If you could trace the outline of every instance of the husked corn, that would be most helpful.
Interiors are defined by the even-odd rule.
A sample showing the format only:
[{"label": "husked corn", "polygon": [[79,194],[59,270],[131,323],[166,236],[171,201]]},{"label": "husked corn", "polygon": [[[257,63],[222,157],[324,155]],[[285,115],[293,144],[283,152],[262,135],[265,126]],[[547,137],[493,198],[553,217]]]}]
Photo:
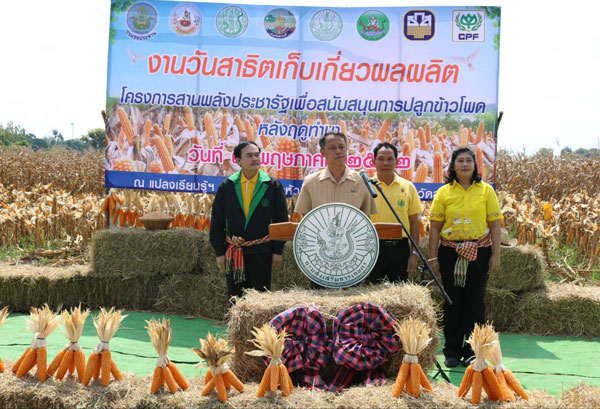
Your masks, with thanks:
[{"label": "husked corn", "polygon": [[122,107],[118,107],[118,113],[121,125],[121,126],[124,130],[125,134],[126,137],[130,146],[133,146],[134,140],[134,131],[130,121],[125,111]]},{"label": "husked corn", "polygon": [[414,181],[416,183],[425,183],[428,175],[428,167],[425,163],[421,162],[417,169]]}]

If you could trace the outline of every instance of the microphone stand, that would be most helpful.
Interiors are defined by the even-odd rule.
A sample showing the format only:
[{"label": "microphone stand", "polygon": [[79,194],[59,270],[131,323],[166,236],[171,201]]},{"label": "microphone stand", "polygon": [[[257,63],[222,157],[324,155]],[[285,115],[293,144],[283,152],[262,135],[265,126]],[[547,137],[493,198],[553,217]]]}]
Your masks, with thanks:
[{"label": "microphone stand", "polygon": [[[420,249],[399,217],[379,185],[378,181],[373,179],[368,179],[370,183],[374,185],[382,196],[406,235],[413,247],[417,252],[421,260],[445,298],[449,305],[452,305],[452,301],[433,272],[427,260],[422,253]],[[431,378],[434,379],[440,374],[446,382],[450,383],[450,380],[448,376],[444,371],[440,364],[436,358],[435,363],[438,372]],[[421,267],[421,274],[424,271]],[[424,281],[423,274],[421,280]]]},{"label": "microphone stand", "polygon": [[452,305],[452,302],[450,298],[443,288],[439,280],[435,275],[432,270],[427,260],[422,253],[419,247],[415,242],[394,209],[386,196],[383,192],[377,180],[369,179],[370,183],[374,185],[382,196],[398,222],[401,226],[404,232],[426,268],[429,272],[432,278],[442,293],[445,299],[449,305]]}]

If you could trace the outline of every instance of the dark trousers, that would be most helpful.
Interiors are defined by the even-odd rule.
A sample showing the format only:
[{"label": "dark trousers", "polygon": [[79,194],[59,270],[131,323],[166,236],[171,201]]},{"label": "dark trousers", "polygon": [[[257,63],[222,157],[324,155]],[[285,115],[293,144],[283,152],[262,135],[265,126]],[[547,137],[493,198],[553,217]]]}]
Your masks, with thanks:
[{"label": "dark trousers", "polygon": [[489,263],[491,255],[491,247],[482,247],[478,249],[477,260],[470,262],[468,267],[465,287],[454,286],[454,269],[458,255],[453,247],[440,246],[438,252],[438,258],[443,285],[453,303],[451,307],[445,302],[443,319],[445,343],[443,351],[446,357],[467,358],[473,356],[473,352],[466,340],[474,329],[474,323],[482,324],[485,322],[485,294],[488,277]]},{"label": "dark trousers", "polygon": [[241,296],[244,289],[255,289],[259,291],[271,290],[272,253],[268,253],[248,254],[244,255],[245,271],[245,281],[238,283],[234,283],[233,276],[232,274],[227,274],[226,277],[228,294],[229,298],[233,296]]},{"label": "dark trousers", "polygon": [[394,282],[406,281],[408,277],[407,266],[410,253],[410,247],[408,243],[408,238],[400,240],[380,240],[379,255],[375,266],[365,281],[369,283],[377,283],[386,280]]}]

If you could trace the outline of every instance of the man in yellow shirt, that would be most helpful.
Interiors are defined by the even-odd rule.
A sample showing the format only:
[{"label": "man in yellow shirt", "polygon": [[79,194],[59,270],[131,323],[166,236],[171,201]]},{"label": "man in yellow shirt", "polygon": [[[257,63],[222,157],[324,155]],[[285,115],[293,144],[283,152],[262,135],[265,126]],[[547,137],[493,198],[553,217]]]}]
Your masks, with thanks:
[{"label": "man in yellow shirt", "polygon": [[210,241],[217,255],[216,261],[220,268],[226,271],[227,288],[229,296],[241,296],[245,288],[253,288],[259,291],[269,290],[271,285],[271,271],[281,263],[284,241],[270,241],[268,233],[269,223],[287,222],[287,205],[282,185],[261,170],[260,148],[253,141],[243,141],[234,148],[234,157],[242,169],[222,182],[217,191],[213,204],[210,231]]},{"label": "man in yellow shirt", "polygon": [[[374,150],[374,163],[377,171],[375,178],[379,181],[379,185],[414,240],[418,243],[419,237],[419,215],[423,209],[415,187],[413,183],[400,177],[395,171],[397,163],[398,153],[396,146],[386,142],[378,144]],[[414,249],[410,250],[409,240],[403,231],[403,238],[395,240],[380,240],[379,256],[376,264],[367,280],[372,284],[386,279],[393,282],[406,281],[409,273],[414,271],[417,265],[417,253]],[[380,222],[385,223],[397,223],[396,218],[381,194],[375,199],[378,213],[370,216],[374,223]]]}]

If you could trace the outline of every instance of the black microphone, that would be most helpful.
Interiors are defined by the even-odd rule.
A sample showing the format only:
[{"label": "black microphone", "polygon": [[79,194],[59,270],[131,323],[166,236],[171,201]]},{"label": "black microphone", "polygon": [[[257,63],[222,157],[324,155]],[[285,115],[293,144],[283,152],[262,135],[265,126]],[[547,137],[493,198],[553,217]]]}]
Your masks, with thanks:
[{"label": "black microphone", "polygon": [[363,180],[370,194],[373,198],[377,198],[377,194],[372,185],[370,179],[369,179],[366,171],[362,169],[359,173]]}]

